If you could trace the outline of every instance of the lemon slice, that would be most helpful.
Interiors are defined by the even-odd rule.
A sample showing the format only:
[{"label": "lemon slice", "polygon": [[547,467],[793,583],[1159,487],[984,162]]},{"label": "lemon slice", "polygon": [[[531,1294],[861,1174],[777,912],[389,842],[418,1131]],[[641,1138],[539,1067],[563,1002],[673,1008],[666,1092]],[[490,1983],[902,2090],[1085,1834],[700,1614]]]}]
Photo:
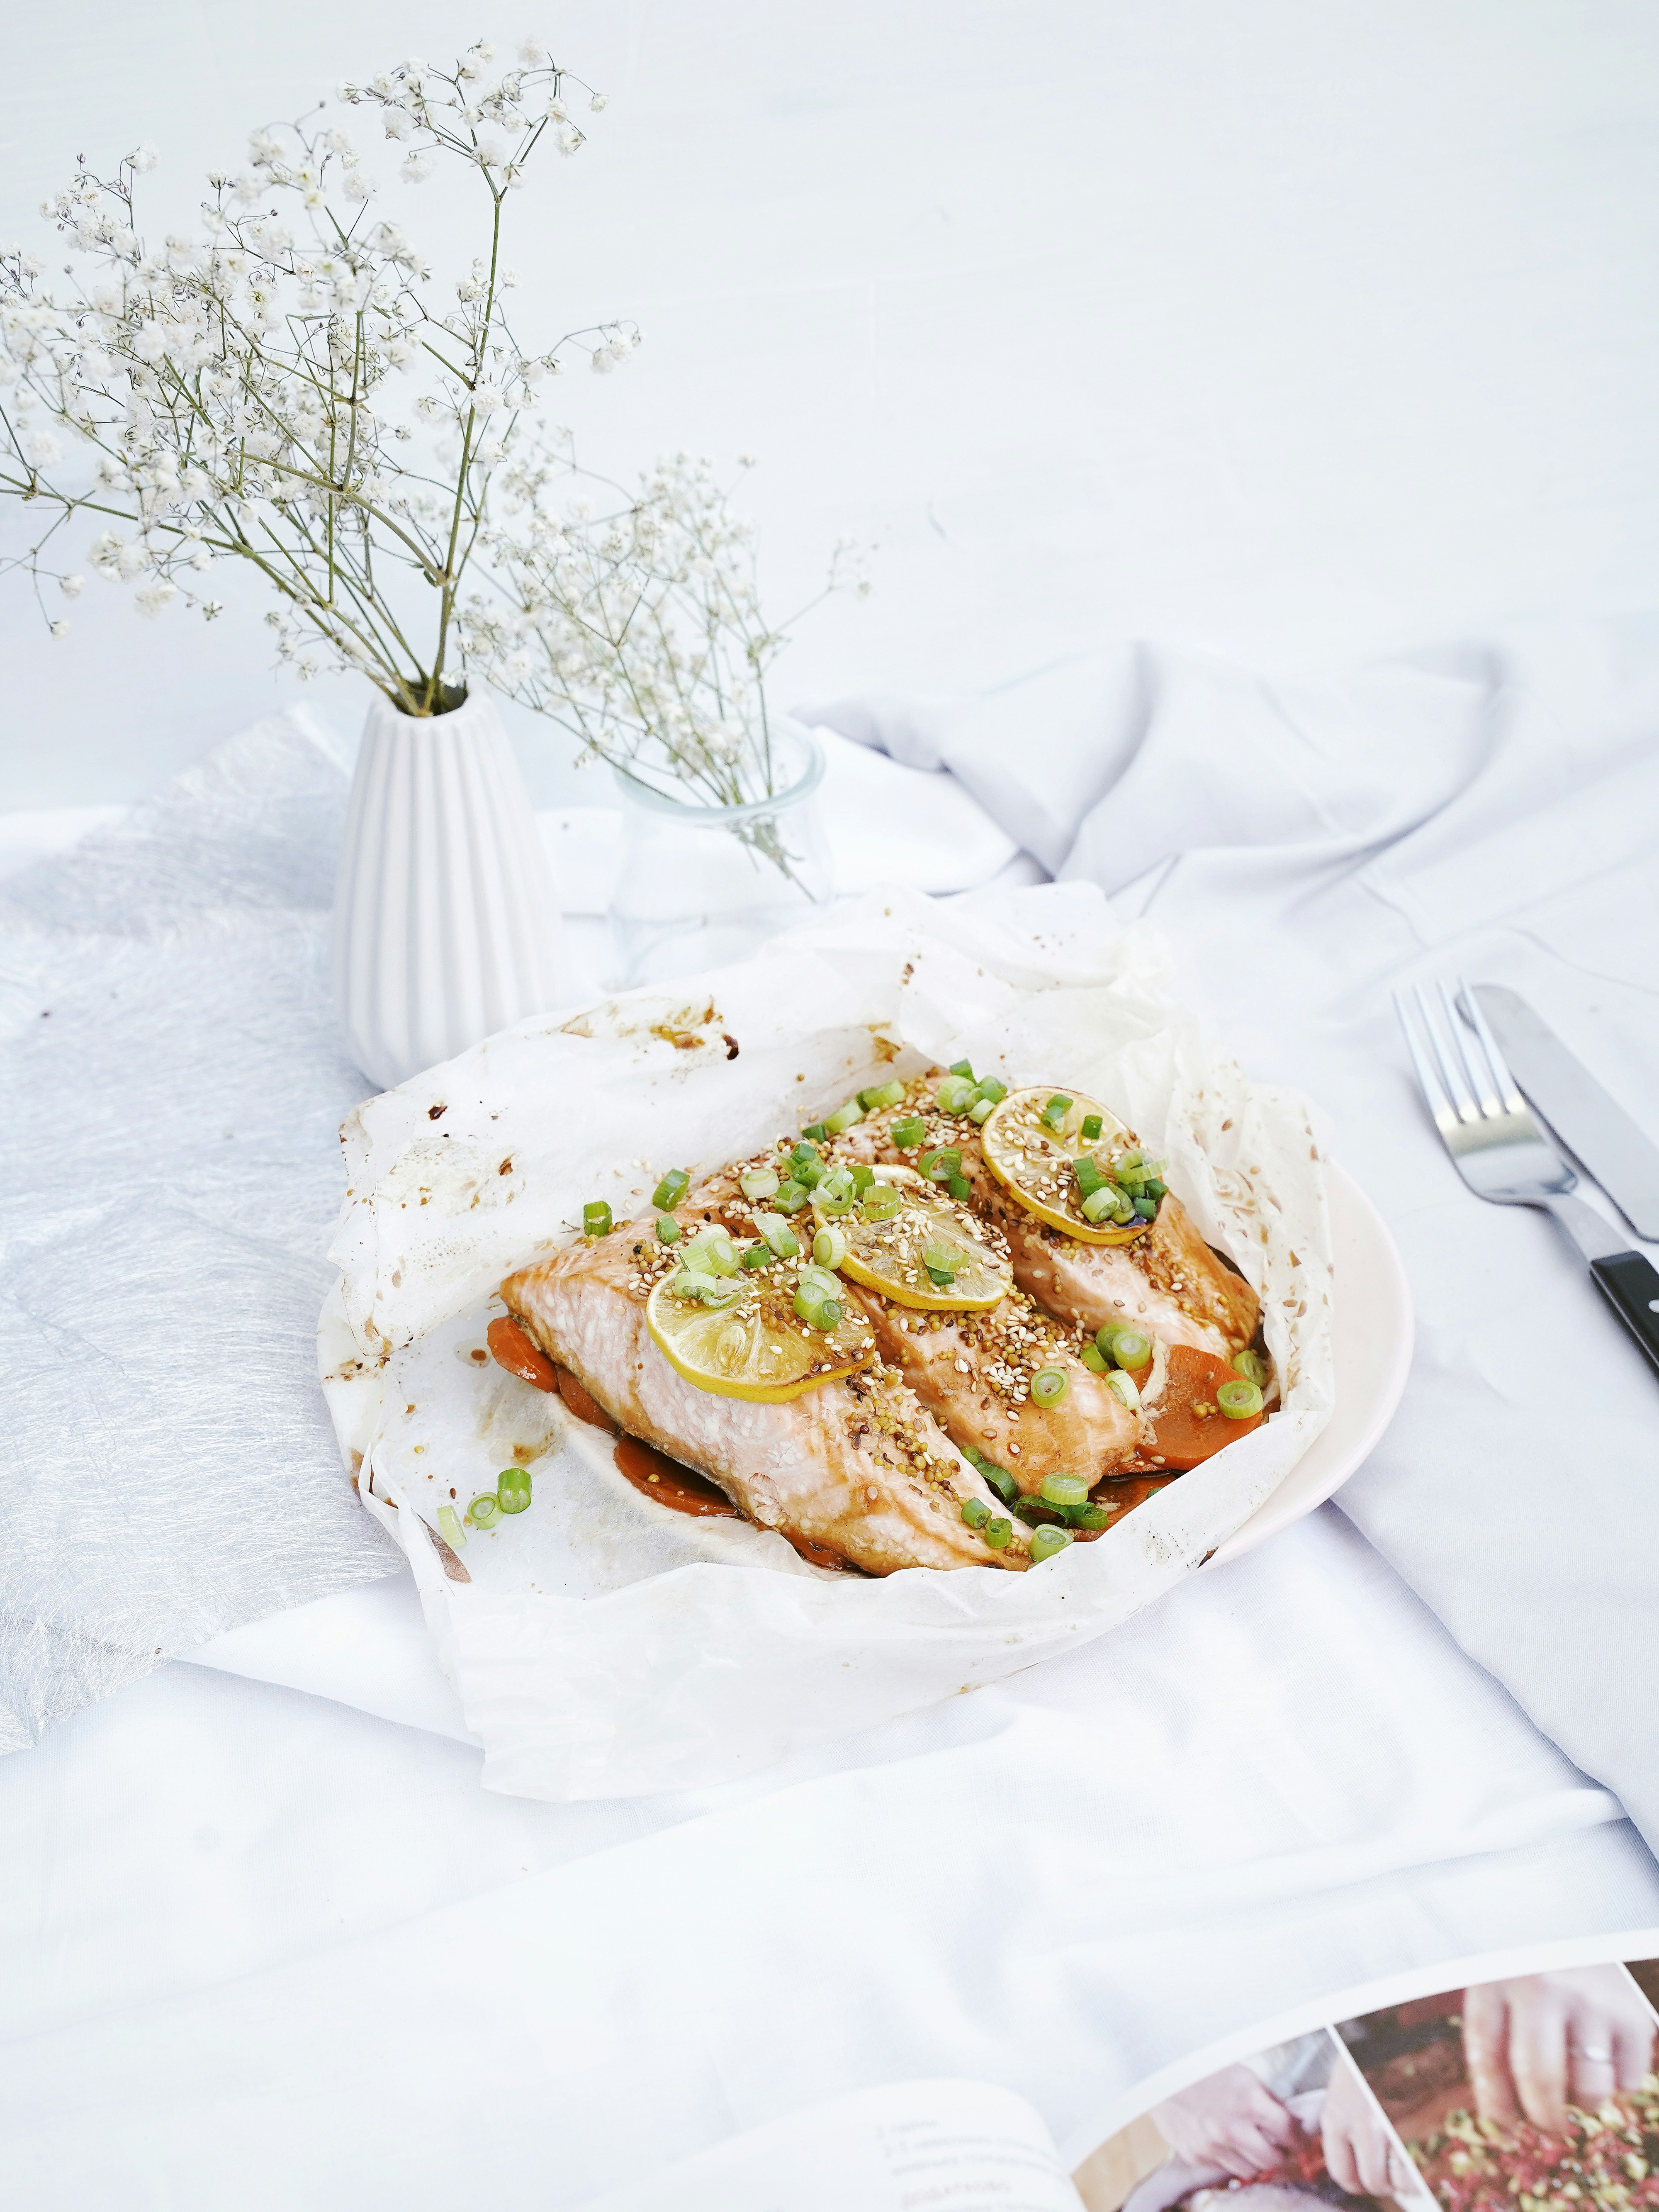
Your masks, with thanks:
[{"label": "lemon slice", "polygon": [[[985,1310],[998,1305],[1012,1285],[1012,1268],[988,1249],[952,1206],[939,1198],[921,1178],[894,1170],[890,1180],[902,1192],[903,1209],[888,1219],[871,1222],[858,1209],[832,1219],[815,1212],[816,1218],[842,1232],[848,1246],[838,1268],[848,1279],[877,1291],[897,1304],[928,1310]],[[950,1274],[949,1282],[936,1281],[927,1267],[930,1255],[939,1274]]]},{"label": "lemon slice", "polygon": [[757,1401],[784,1401],[869,1364],[875,1354],[868,1319],[849,1302],[842,1321],[828,1334],[808,1328],[793,1311],[799,1270],[779,1266],[745,1278],[740,1289],[724,1304],[708,1304],[676,1296],[672,1274],[654,1287],[646,1307],[649,1334],[678,1375],[709,1393]]},{"label": "lemon slice", "polygon": [[[1137,1144],[1133,1132],[1099,1102],[1079,1094],[1057,1093],[1051,1086],[1013,1091],[994,1108],[980,1131],[983,1157],[991,1173],[1038,1219],[1077,1240],[1101,1245],[1123,1245],[1144,1235],[1152,1224],[1141,1218],[1127,1224],[1091,1223],[1081,1212],[1081,1195],[1072,1163],[1090,1155],[1109,1176],[1114,1159]],[[1057,1096],[1070,1096],[1069,1107],[1052,1127],[1044,1112]],[[1085,1118],[1097,1115],[1101,1119],[1100,1134],[1091,1141],[1081,1134]]]}]

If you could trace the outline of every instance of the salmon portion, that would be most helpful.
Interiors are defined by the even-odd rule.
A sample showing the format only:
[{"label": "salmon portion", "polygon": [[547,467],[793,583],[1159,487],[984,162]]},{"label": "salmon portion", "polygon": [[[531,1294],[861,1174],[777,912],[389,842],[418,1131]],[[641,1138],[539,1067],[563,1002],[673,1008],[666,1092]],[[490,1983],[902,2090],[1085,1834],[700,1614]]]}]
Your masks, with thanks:
[{"label": "salmon portion", "polygon": [[[501,1296],[543,1352],[571,1373],[618,1427],[712,1480],[750,1519],[877,1576],[911,1567],[1028,1567],[1027,1533],[1017,1522],[1007,1549],[997,1552],[961,1519],[963,1502],[974,1498],[1000,1516],[1005,1508],[894,1370],[878,1357],[872,1368],[778,1403],[750,1401],[705,1390],[679,1376],[647,1330],[646,1300],[661,1267],[676,1263],[635,1224],[622,1224],[609,1235],[568,1249],[505,1281]],[[696,1193],[678,1216],[689,1232],[714,1211],[709,1191]]]},{"label": "salmon portion", "polygon": [[[848,1279],[845,1292],[868,1315],[880,1359],[898,1372],[957,1446],[972,1446],[1013,1474],[1026,1494],[1034,1494],[1049,1473],[1085,1474],[1092,1484],[1151,1446],[1151,1427],[1145,1417],[1130,1412],[1104,1381],[1082,1364],[1079,1333],[1067,1330],[1017,1286],[990,1311],[920,1310]],[[711,1217],[734,1236],[753,1235],[753,1207],[743,1196],[737,1182],[740,1164],[711,1177],[693,1200],[699,1219]],[[1045,1408],[1030,1398],[1030,1376],[1042,1367],[1056,1368],[1067,1377],[1067,1389],[1058,1404]],[[994,1249],[1004,1247],[1000,1233],[990,1239]]]},{"label": "salmon portion", "polygon": [[[1016,1477],[1024,1493],[1035,1494],[1048,1474],[1085,1474],[1091,1485],[1152,1446],[1150,1423],[1127,1410],[1103,1379],[1082,1364],[1076,1343],[1018,1288],[990,1312],[913,1312],[860,1285],[851,1291],[869,1314],[880,1357],[898,1371],[956,1443],[972,1445]],[[1030,1377],[1041,1367],[1056,1368],[1067,1377],[1067,1390],[1057,1404],[1045,1407],[1030,1399]]]},{"label": "salmon portion", "polygon": [[890,1142],[892,1122],[920,1113],[927,1129],[924,1146],[955,1146],[972,1191],[968,1203],[1006,1237],[1018,1286],[1060,1321],[1091,1336],[1103,1326],[1133,1324],[1168,1346],[1183,1345],[1224,1358],[1253,1342],[1260,1304],[1253,1290],[1212,1253],[1174,1194],[1166,1195],[1147,1234],[1126,1245],[1095,1245],[1075,1239],[1040,1222],[988,1171],[974,1124],[963,1117],[939,1113],[933,1102],[937,1081],[928,1079],[909,1085],[905,1104],[870,1115],[826,1151],[838,1158],[890,1164],[913,1164],[920,1153],[902,1152]]}]

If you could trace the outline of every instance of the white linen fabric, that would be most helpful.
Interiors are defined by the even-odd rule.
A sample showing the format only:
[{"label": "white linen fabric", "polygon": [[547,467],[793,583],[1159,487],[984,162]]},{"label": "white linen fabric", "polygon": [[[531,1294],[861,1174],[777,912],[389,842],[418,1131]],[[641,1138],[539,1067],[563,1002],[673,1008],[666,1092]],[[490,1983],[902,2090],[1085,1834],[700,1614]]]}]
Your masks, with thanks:
[{"label": "white linen fabric", "polygon": [[1255,1553],[1182,1587],[1114,1636],[943,1708],[802,1758],[744,1787],[623,1803],[550,1806],[481,1791],[475,1750],[288,1691],[179,1667],[128,1687],[0,1768],[0,1936],[9,1966],[0,1990],[0,2197],[51,2212],[109,2202],[218,2212],[228,2189],[252,2212],[453,2204],[565,2208],[739,2129],[866,2082],[938,2072],[1000,2081],[1030,2098],[1061,2141],[1151,2069],[1331,1988],[1474,1950],[1659,1920],[1659,1873],[1610,1798],[1547,1744],[1342,1517],[1328,1506]]},{"label": "white linen fabric", "polygon": [[1659,900],[1659,621],[1633,617],[1376,665],[1340,681],[1282,683],[1150,648],[1076,661],[985,700],[922,708],[859,703],[813,710],[851,736],[960,778],[1056,873],[1098,883],[1119,915],[1153,920],[1172,945],[1177,989],[1255,1065],[1305,1090],[1332,1116],[1334,1151],[1376,1200],[1401,1244],[1419,1304],[1418,1363],[1400,1417],[1340,1504],[1458,1637],[1580,1765],[1616,1790],[1651,1840],[1659,1837],[1659,1612],[1652,1600],[1659,1546],[1659,1400],[1654,1377],[1546,1216],[1479,1204],[1461,1185],[1420,1103],[1389,1001],[1389,988],[1459,972],[1519,989],[1659,1141],[1654,944]]}]

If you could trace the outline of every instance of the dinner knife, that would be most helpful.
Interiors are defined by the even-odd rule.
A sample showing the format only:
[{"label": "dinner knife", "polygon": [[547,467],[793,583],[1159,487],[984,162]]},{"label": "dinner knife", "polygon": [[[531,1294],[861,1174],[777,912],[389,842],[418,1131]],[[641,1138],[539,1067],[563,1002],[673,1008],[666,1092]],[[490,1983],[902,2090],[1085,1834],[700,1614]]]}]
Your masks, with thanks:
[{"label": "dinner knife", "polygon": [[1467,986],[1476,1000],[1521,1091],[1597,1182],[1607,1192],[1639,1237],[1659,1243],[1659,1149],[1516,992],[1504,987],[1483,983]]}]

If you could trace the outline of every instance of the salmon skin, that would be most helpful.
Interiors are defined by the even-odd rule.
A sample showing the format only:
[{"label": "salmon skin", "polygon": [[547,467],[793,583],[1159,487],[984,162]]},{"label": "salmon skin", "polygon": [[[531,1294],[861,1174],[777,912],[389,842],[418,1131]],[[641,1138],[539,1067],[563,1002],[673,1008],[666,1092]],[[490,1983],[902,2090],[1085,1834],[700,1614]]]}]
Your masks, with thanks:
[{"label": "salmon skin", "polygon": [[[989,1172],[972,1121],[938,1110],[936,1078],[911,1082],[903,1104],[873,1114],[827,1148],[825,1156],[877,1164],[911,1165],[928,1148],[948,1146],[960,1152],[962,1173],[972,1188],[968,1204],[1006,1237],[1017,1285],[1056,1319],[1091,1336],[1103,1326],[1133,1326],[1168,1346],[1184,1344],[1224,1359],[1253,1343],[1259,1322],[1259,1302],[1254,1291],[1212,1253],[1175,1194],[1165,1195],[1146,1234],[1125,1245],[1097,1245],[1068,1237],[1039,1221]],[[919,1115],[927,1130],[921,1147],[904,1152],[891,1142],[893,1122]]]},{"label": "salmon skin", "polygon": [[[1017,1521],[1006,1550],[995,1550],[961,1517],[963,1503],[975,1498],[1000,1517],[1005,1508],[894,1369],[879,1358],[866,1370],[825,1382],[784,1402],[757,1402],[705,1390],[678,1375],[647,1332],[646,1303],[658,1276],[678,1263],[637,1221],[571,1247],[511,1277],[501,1286],[503,1300],[548,1357],[570,1371],[620,1428],[712,1480],[750,1521],[875,1576],[911,1567],[1025,1569],[1030,1564],[1026,1530]],[[698,1190],[676,1215],[689,1234],[715,1212],[715,1194]]]}]

